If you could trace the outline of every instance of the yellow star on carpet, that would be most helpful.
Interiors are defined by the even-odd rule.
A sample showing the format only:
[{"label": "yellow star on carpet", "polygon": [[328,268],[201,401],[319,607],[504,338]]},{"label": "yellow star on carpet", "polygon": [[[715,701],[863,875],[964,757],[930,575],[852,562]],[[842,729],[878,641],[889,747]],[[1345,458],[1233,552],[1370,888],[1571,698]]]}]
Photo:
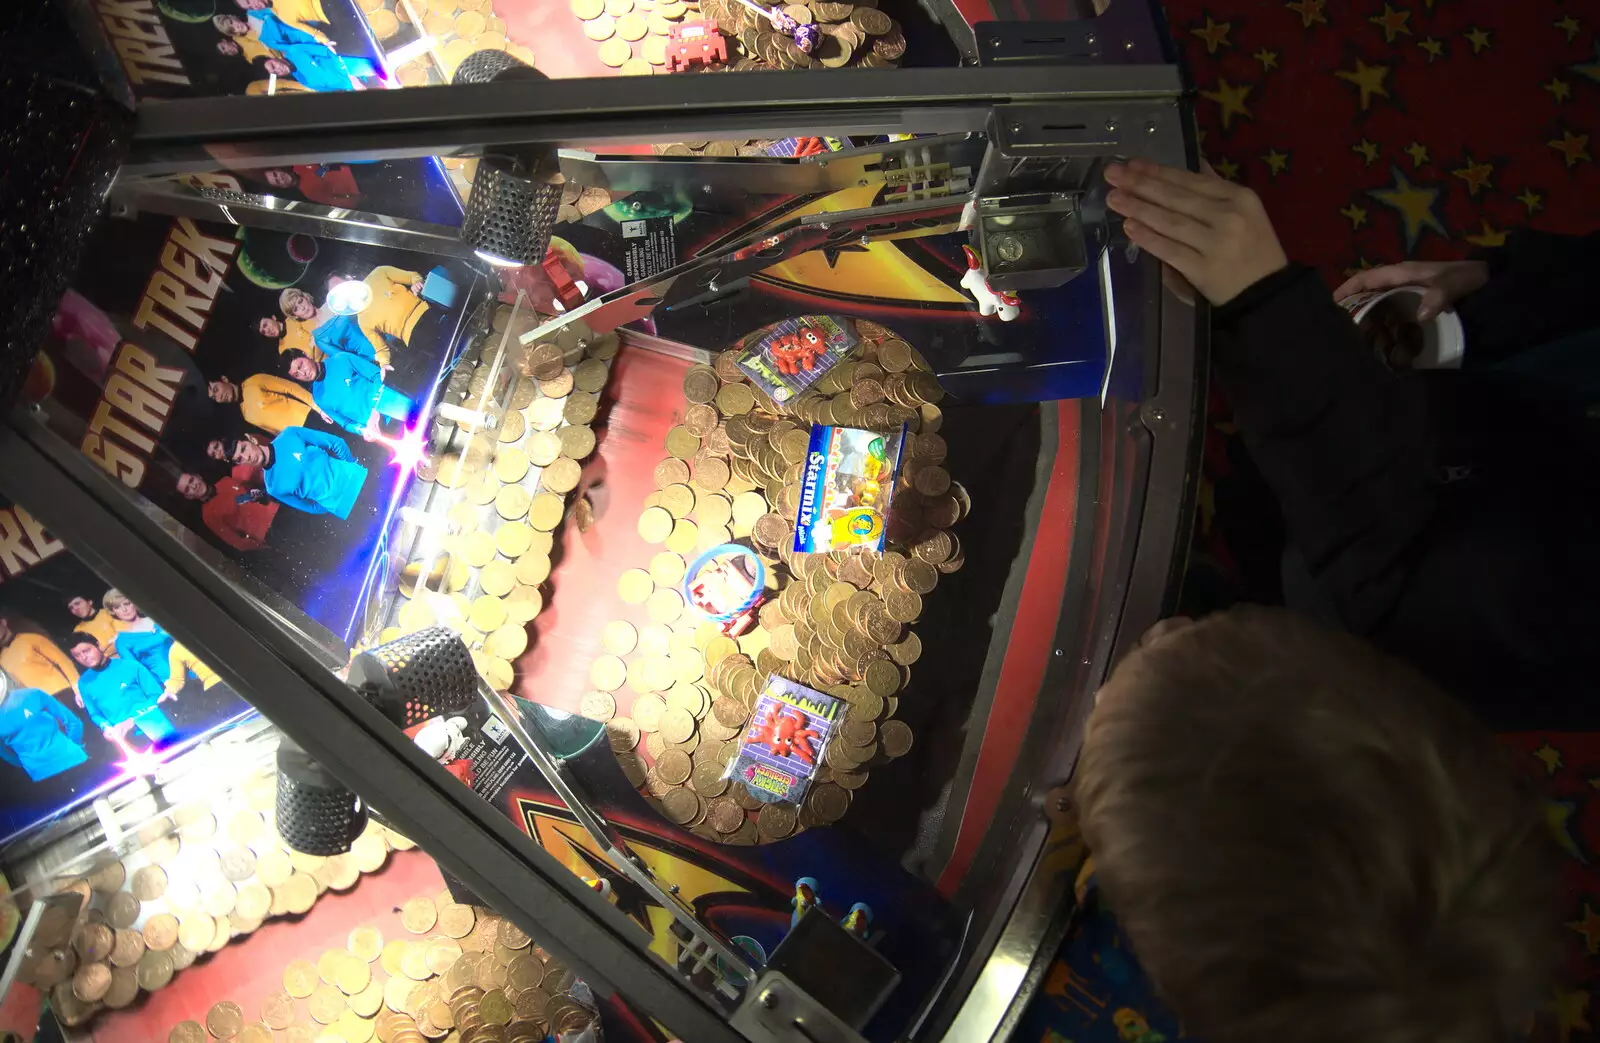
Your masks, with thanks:
[{"label": "yellow star on carpet", "polygon": [[1385,2],[1383,14],[1369,17],[1368,21],[1383,30],[1386,43],[1393,44],[1398,34],[1412,35],[1407,23],[1411,12],[1406,9],[1396,10]]},{"label": "yellow star on carpet", "polygon": [[1212,162],[1213,169],[1219,176],[1231,181],[1237,181],[1239,174],[1239,166],[1230,160],[1224,158]]},{"label": "yellow star on carpet", "polygon": [[1569,1043],[1573,1029],[1586,1032],[1590,1030],[1587,1014],[1590,1002],[1590,994],[1584,989],[1575,989],[1571,990],[1556,986],[1547,1007],[1555,1016],[1560,1043]]},{"label": "yellow star on carpet", "polygon": [[1432,64],[1436,59],[1443,57],[1444,47],[1443,43],[1432,36],[1419,41],[1417,46],[1428,55],[1428,63]]},{"label": "yellow star on carpet", "polygon": [[1408,256],[1412,252],[1422,229],[1427,228],[1448,239],[1448,232],[1432,210],[1441,193],[1439,189],[1412,184],[1398,166],[1391,166],[1393,183],[1383,188],[1369,190],[1366,194],[1398,212],[1402,220]]},{"label": "yellow star on carpet", "polygon": [[1351,148],[1364,158],[1365,165],[1369,166],[1379,157],[1379,149],[1377,145],[1364,138]]},{"label": "yellow star on carpet", "polygon": [[1548,776],[1552,775],[1563,766],[1562,756],[1559,750],[1546,742],[1539,748],[1533,751],[1532,755],[1544,765]]},{"label": "yellow star on carpet", "polygon": [[1218,103],[1221,108],[1222,125],[1224,130],[1229,129],[1234,115],[1249,119],[1254,119],[1246,103],[1248,96],[1253,88],[1253,84],[1230,85],[1228,81],[1219,79],[1217,89],[1213,91],[1200,91],[1202,97]]},{"label": "yellow star on carpet", "polygon": [[1593,60],[1575,64],[1569,67],[1571,71],[1592,80],[1600,82],[1600,39],[1596,39],[1594,47],[1595,56]]},{"label": "yellow star on carpet", "polygon": [[1561,139],[1549,141],[1548,145],[1562,154],[1566,166],[1570,168],[1581,162],[1591,161],[1591,157],[1587,149],[1589,138],[1587,134],[1575,135],[1569,130],[1564,130]]},{"label": "yellow star on carpet", "polygon": [[1350,220],[1353,229],[1358,229],[1367,222],[1368,216],[1366,209],[1355,204],[1351,204],[1339,210],[1340,214]]},{"label": "yellow star on carpet", "polygon": [[1452,175],[1466,182],[1470,197],[1475,197],[1482,188],[1492,187],[1491,180],[1494,170],[1492,164],[1475,161],[1468,153],[1463,167],[1451,171]]},{"label": "yellow star on carpet", "polygon": [[1277,68],[1279,57],[1278,53],[1267,48],[1263,47],[1252,56],[1260,63],[1263,71],[1273,70]]},{"label": "yellow star on carpet", "polygon": [[1323,11],[1325,0],[1293,0],[1284,4],[1287,8],[1299,14],[1302,20],[1303,28],[1311,28],[1313,24],[1320,23],[1326,25],[1328,21]]},{"label": "yellow star on carpet", "polygon": [[1346,267],[1343,272],[1344,276],[1348,278],[1355,275],[1364,270],[1369,270],[1377,266],[1374,263],[1365,258],[1363,254],[1358,256],[1355,266]]},{"label": "yellow star on carpet", "polygon": [[1571,85],[1554,76],[1549,83],[1543,84],[1542,88],[1551,93],[1556,103],[1560,104],[1570,99],[1571,93]]},{"label": "yellow star on carpet", "polygon": [[1582,906],[1583,916],[1577,920],[1568,922],[1564,925],[1584,938],[1587,951],[1590,956],[1600,954],[1600,917],[1586,901]]},{"label": "yellow star on carpet", "polygon": [[1274,178],[1287,169],[1290,155],[1271,148],[1269,152],[1260,157],[1267,165],[1270,173]]},{"label": "yellow star on carpet", "polygon": [[1418,142],[1413,142],[1403,150],[1412,158],[1413,162],[1414,168],[1427,164],[1429,160],[1427,148]]},{"label": "yellow star on carpet", "polygon": [[1359,91],[1359,107],[1364,111],[1368,110],[1372,96],[1390,97],[1384,83],[1391,68],[1382,64],[1369,66],[1358,58],[1355,62],[1355,70],[1335,70],[1335,76],[1358,87]]},{"label": "yellow star on carpet", "polygon": [[1581,29],[1581,23],[1569,13],[1562,19],[1552,23],[1554,27],[1560,29],[1564,34],[1567,42],[1571,43]]},{"label": "yellow star on carpet", "polygon": [[1531,188],[1527,188],[1515,198],[1524,205],[1529,216],[1533,215],[1536,211],[1542,208],[1542,195]]},{"label": "yellow star on carpet", "polygon": [[1588,860],[1572,833],[1572,820],[1578,806],[1572,801],[1547,800],[1544,805],[1546,824],[1552,837],[1561,849],[1579,863],[1587,865]]},{"label": "yellow star on carpet", "polygon": [[1470,32],[1464,34],[1465,39],[1471,44],[1473,53],[1477,54],[1491,45],[1491,32],[1475,26]]},{"label": "yellow star on carpet", "polygon": [[1205,43],[1208,55],[1215,55],[1219,47],[1233,46],[1228,39],[1228,35],[1231,29],[1231,23],[1215,23],[1211,17],[1207,14],[1205,27],[1190,30],[1191,34]]}]

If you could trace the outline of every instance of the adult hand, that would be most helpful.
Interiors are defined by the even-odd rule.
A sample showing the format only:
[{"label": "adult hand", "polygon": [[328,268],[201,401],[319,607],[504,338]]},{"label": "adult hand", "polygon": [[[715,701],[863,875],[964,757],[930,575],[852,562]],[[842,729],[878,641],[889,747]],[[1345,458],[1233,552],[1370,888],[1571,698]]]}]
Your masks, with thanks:
[{"label": "adult hand", "polygon": [[174,701],[179,697],[175,691],[168,690],[164,690],[162,695],[158,698],[157,703],[170,701]]},{"label": "adult hand", "polygon": [[1125,164],[1110,164],[1104,174],[1112,188],[1106,204],[1125,218],[1124,229],[1130,240],[1173,268],[1214,305],[1224,304],[1258,281],[1284,268],[1289,263],[1257,194],[1210,173],[1195,173],[1138,159]]},{"label": "adult hand", "polygon": [[1416,316],[1424,322],[1486,284],[1489,276],[1488,265],[1482,261],[1409,261],[1361,271],[1343,283],[1334,293],[1335,300],[1340,300],[1357,293],[1407,286],[1421,286],[1426,288]]}]

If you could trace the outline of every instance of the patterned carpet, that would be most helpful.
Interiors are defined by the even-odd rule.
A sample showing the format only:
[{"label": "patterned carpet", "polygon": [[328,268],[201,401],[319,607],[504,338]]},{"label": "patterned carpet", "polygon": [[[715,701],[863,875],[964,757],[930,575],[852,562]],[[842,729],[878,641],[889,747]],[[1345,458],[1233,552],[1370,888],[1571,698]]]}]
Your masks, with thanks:
[{"label": "patterned carpet", "polygon": [[[1202,151],[1218,171],[1259,191],[1291,258],[1317,266],[1332,288],[1357,269],[1410,258],[1450,259],[1502,243],[1507,232],[1525,227],[1577,235],[1600,229],[1600,5],[1596,0],[1414,0],[1167,0],[1168,19],[1195,86]],[[1529,1035],[1537,1043],[1592,1040],[1600,922],[1600,733],[1518,733],[1500,737],[1531,774],[1545,781],[1550,832],[1565,854],[1563,969]],[[1186,609],[1199,612],[1235,598],[1274,600],[1283,531],[1271,498],[1245,455],[1219,396],[1213,395]],[[1015,1037],[1028,1043],[1156,1043],[1184,1037],[1174,1024],[1157,1031],[1155,1011],[1122,1006],[1078,973],[1086,957],[1104,982],[1127,977],[1127,953],[1086,933],[1069,939]],[[1063,841],[1075,833],[1071,822],[1057,828]]]}]

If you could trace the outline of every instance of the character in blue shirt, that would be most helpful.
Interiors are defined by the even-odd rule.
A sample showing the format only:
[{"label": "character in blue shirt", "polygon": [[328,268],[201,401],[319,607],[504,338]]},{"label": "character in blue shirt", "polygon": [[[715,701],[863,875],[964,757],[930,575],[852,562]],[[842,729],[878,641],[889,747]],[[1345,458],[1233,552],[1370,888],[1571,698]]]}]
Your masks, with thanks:
[{"label": "character in blue shirt", "polygon": [[68,652],[82,668],[79,684],[79,692],[91,720],[110,739],[119,740],[135,727],[149,740],[156,742],[172,736],[176,729],[157,703],[176,697],[166,695],[162,684],[150,670],[129,655],[121,654],[116,658],[107,658],[94,639],[85,635],[78,638]]},{"label": "character in blue shirt", "polygon": [[81,743],[84,727],[81,720],[52,696],[36,688],[16,688],[8,691],[0,701],[0,759],[21,767],[34,782],[45,779],[85,762],[87,758]]},{"label": "character in blue shirt", "polygon": [[174,639],[157,625],[147,632],[129,631],[119,634],[113,642],[119,656],[135,660],[164,685],[169,678],[171,669],[169,655]]},{"label": "character in blue shirt", "polygon": [[288,372],[293,379],[310,385],[314,404],[325,420],[370,440],[378,429],[380,416],[407,421],[414,406],[410,398],[383,384],[384,369],[373,359],[345,352],[329,352],[321,363],[299,353],[288,363]]},{"label": "character in blue shirt", "polygon": [[262,444],[249,438],[237,439],[230,445],[219,439],[208,442],[207,453],[211,458],[258,469],[262,472],[265,494],[287,505],[312,514],[330,514],[346,520],[362,491],[368,472],[341,437],[296,426],[285,428],[270,444]]},{"label": "character in blue shirt", "polygon": [[368,334],[360,326],[357,315],[349,314],[330,317],[312,331],[312,340],[326,357],[338,354],[348,354],[378,362],[385,371],[393,367],[387,365],[387,350],[381,356]]},{"label": "character in blue shirt", "polygon": [[269,7],[249,12],[248,20],[230,15],[216,15],[212,24],[229,37],[252,37],[293,64],[295,80],[314,91],[347,91],[360,88],[354,81],[360,78],[383,78],[383,73],[372,60],[362,57],[341,55],[316,37],[283,21]]}]

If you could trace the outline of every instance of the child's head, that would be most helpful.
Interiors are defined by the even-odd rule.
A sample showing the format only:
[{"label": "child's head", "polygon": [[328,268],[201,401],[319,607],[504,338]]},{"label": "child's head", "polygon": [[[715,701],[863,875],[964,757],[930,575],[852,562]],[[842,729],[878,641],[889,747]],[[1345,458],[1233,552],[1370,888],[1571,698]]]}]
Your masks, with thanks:
[{"label": "child's head", "polygon": [[1089,724],[1075,785],[1084,836],[1095,858],[1097,881],[1143,966],[1189,1032],[1208,1043],[1491,1043],[1523,1034],[1546,989],[1555,921],[1553,855],[1537,801],[1518,783],[1507,759],[1478,721],[1421,675],[1348,635],[1328,632],[1283,610],[1240,609],[1152,631],[1103,687]]}]

